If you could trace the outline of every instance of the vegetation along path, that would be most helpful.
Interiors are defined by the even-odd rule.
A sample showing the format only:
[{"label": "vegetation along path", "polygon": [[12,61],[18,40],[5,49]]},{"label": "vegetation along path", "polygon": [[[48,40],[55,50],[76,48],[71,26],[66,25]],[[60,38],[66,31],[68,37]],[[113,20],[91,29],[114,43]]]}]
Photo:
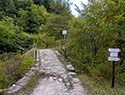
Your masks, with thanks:
[{"label": "vegetation along path", "polygon": [[42,63],[40,68],[40,72],[44,72],[46,75],[46,77],[39,79],[38,85],[34,88],[33,93],[30,95],[86,95],[84,90],[79,79],[76,77],[74,77],[70,76],[66,69],[65,69],[63,64],[60,61],[53,50],[49,49],[42,49],[44,50],[40,50],[41,63]]}]

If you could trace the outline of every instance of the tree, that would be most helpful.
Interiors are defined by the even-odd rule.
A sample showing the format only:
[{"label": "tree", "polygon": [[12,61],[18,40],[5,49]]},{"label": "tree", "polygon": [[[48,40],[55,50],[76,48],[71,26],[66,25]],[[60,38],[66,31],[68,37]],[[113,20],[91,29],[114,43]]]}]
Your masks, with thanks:
[{"label": "tree", "polygon": [[[67,47],[68,51],[69,59],[73,64],[75,67],[77,72],[80,73],[84,72],[88,73],[88,72],[96,79],[102,78],[105,79],[110,79],[110,76],[106,76],[107,71],[111,65],[110,64],[106,65],[104,64],[107,63],[111,63],[106,60],[106,59],[109,55],[108,51],[107,53],[107,48],[111,47],[114,48],[119,48],[123,51],[118,55],[121,57],[121,61],[117,64],[116,68],[118,69],[120,67],[120,71],[119,75],[121,75],[123,79],[124,77],[124,66],[123,64],[125,63],[124,58],[125,41],[124,28],[123,20],[124,22],[124,4],[123,6],[124,1],[122,0],[114,0],[116,1],[110,0],[91,0],[88,5],[83,5],[83,10],[80,10],[80,15],[78,18],[74,18],[71,22],[70,24],[71,27],[69,31],[69,38],[67,43]],[[123,83],[125,81],[121,79]],[[118,65],[121,65],[121,68],[120,66]],[[93,73],[96,72],[95,74]]]},{"label": "tree", "polygon": [[54,0],[33,0],[34,2],[34,4],[40,5],[44,5],[45,9],[46,7],[47,12],[50,12],[50,2]]},{"label": "tree", "polygon": [[64,13],[66,12],[64,11],[69,11],[70,13],[70,11],[69,7],[70,3],[62,0],[57,0],[55,1],[51,1],[50,4],[50,13],[54,13],[59,15],[60,13],[60,15]]},{"label": "tree", "polygon": [[41,6],[32,4],[31,6],[26,8],[28,10],[23,10],[22,8],[19,12],[19,16],[20,16],[18,21],[18,25],[22,27],[25,32],[30,33],[38,33],[39,27],[42,25],[40,24],[45,24],[48,17],[48,14],[45,8],[43,7],[45,6]]}]

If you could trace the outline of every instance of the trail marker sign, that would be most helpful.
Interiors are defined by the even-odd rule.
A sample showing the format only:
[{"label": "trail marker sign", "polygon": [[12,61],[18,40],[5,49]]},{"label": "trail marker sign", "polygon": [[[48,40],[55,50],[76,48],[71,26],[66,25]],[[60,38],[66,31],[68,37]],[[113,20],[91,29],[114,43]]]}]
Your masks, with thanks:
[{"label": "trail marker sign", "polygon": [[63,33],[61,34],[66,35],[67,33],[67,31],[65,30],[61,32]]},{"label": "trail marker sign", "polygon": [[110,61],[120,61],[120,58],[116,57],[108,57],[107,59]]},{"label": "trail marker sign", "polygon": [[114,53],[112,52],[117,53],[122,51],[118,48],[108,48],[108,51]]},{"label": "trail marker sign", "polygon": [[112,53],[111,51],[110,56],[111,57],[118,57],[118,53]]},{"label": "trail marker sign", "polygon": [[66,40],[67,30],[63,30],[62,33],[64,36],[64,46],[65,44],[64,54],[65,60],[66,58]]},{"label": "trail marker sign", "polygon": [[116,61],[120,61],[120,58],[118,57],[118,53],[122,51],[118,48],[109,48],[107,49],[110,53],[110,57],[107,58],[108,61],[113,61],[112,72],[112,83],[111,87],[114,88],[114,84],[115,76],[115,63]]},{"label": "trail marker sign", "polygon": [[122,51],[118,48],[108,48],[108,50],[110,53],[110,57],[107,58],[107,60],[112,61],[120,61],[120,58],[118,58],[118,53]]}]

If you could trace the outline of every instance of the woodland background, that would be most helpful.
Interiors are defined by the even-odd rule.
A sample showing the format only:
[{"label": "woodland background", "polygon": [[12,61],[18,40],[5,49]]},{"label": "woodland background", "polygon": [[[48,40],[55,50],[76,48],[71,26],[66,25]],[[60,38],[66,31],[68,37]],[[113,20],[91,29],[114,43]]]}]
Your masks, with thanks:
[{"label": "woodland background", "polygon": [[[87,89],[91,89],[90,92],[91,94],[108,95],[121,95],[125,94],[124,90],[125,88],[125,13],[125,0],[89,0],[87,5],[82,4],[83,9],[81,11],[76,5],[76,9],[79,13],[79,17],[75,17],[71,14],[70,5],[71,5],[70,0],[67,1],[63,0],[0,0],[0,91],[4,90],[14,83],[19,79],[24,76],[25,73],[29,70],[33,63],[33,55],[31,54],[22,57],[22,53],[23,54],[30,49],[36,46],[36,43],[39,48],[50,48],[57,47],[61,51],[62,51],[60,47],[63,40],[62,30],[68,30],[67,40],[66,38],[67,61],[70,61],[74,66],[77,73],[83,84]],[[112,62],[107,61],[106,59],[109,55],[109,52],[107,52],[107,48],[120,48],[122,52],[118,54],[121,59],[120,62],[116,62],[115,83],[115,88],[113,89],[110,88],[112,76]]]}]

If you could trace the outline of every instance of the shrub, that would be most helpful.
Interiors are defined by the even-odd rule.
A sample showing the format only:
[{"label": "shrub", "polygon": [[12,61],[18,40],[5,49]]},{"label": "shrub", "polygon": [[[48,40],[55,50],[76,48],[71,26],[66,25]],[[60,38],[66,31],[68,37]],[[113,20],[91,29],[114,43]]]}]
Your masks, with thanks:
[{"label": "shrub", "polygon": [[27,55],[23,57],[21,57],[21,54],[17,53],[18,54],[14,53],[4,53],[6,54],[2,54],[4,55],[0,57],[2,58],[1,60],[3,61],[0,61],[0,90],[2,91],[4,89],[9,87],[10,86],[22,77],[23,77],[28,70],[32,67],[33,63],[33,55],[31,54]]},{"label": "shrub", "polygon": [[32,66],[34,61],[33,60],[33,55],[29,54],[31,55],[27,55],[22,58],[20,66],[18,72],[20,77],[23,77],[28,71]]},{"label": "shrub", "polygon": [[7,87],[8,83],[9,85],[9,80],[8,80],[6,75],[0,71],[0,89],[5,89],[3,88]]}]

